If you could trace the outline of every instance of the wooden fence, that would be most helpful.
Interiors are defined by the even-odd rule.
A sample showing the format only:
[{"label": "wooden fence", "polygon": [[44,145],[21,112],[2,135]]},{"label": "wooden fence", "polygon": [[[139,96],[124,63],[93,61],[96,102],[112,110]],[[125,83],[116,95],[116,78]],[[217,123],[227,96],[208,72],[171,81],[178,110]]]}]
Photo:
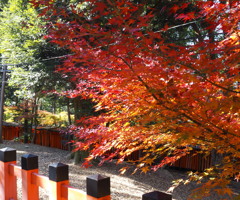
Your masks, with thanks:
[{"label": "wooden fence", "polygon": [[[38,174],[38,156],[30,154],[23,155],[21,158],[21,166],[16,166],[16,150],[11,148],[6,147],[0,150],[0,200],[17,200],[18,197],[17,192],[17,178],[20,178],[22,181],[22,200],[39,200],[39,187],[43,188],[48,190],[49,199],[52,200],[111,200],[110,187],[110,178],[100,175],[94,175],[87,177],[86,192],[84,192],[78,189],[74,188],[69,185],[69,178],[68,165],[60,163],[54,163],[49,166],[49,175],[48,177]],[[156,191],[145,194],[142,195],[142,200],[172,200],[172,195]]]},{"label": "wooden fence", "polygon": [[185,156],[181,157],[181,158],[171,165],[171,167],[174,167],[183,169],[187,169],[197,171],[203,171],[207,168],[211,167],[212,165],[212,158],[211,154],[197,153],[198,150],[192,150],[190,153]]},{"label": "wooden fence", "polygon": [[[36,138],[34,142],[36,144],[43,146],[51,147],[60,149],[64,150],[68,150],[68,140],[66,136],[66,135],[60,133],[60,131],[43,128],[38,128],[36,134]],[[173,167],[183,169],[194,170],[199,171],[203,171],[207,168],[211,167],[212,163],[212,159],[211,154],[206,155],[202,153],[197,155],[195,150],[193,151],[187,155],[183,157],[182,157],[173,164],[170,166]],[[3,126],[3,139],[6,140],[12,140],[17,137],[20,137],[23,133],[22,134],[22,129],[21,127],[13,126]],[[142,154],[138,151],[136,151],[131,154],[131,155],[127,157],[127,160],[138,160]]]},{"label": "wooden fence", "polygon": [[[212,156],[211,154],[201,153],[197,152],[200,150],[194,149],[185,156],[182,157],[169,166],[170,168],[183,169],[197,171],[201,172],[208,168],[212,166]],[[139,160],[140,157],[144,155],[141,151],[136,151],[134,152],[125,159],[135,161]],[[161,158],[160,158],[158,162],[160,162]]]},{"label": "wooden fence", "polygon": [[4,141],[5,140],[12,140],[21,136],[22,128],[23,127],[15,126],[8,126],[4,125],[2,128],[2,133]]},{"label": "wooden fence", "polygon": [[[36,137],[34,143],[39,145],[44,146],[56,148],[64,150],[68,150],[68,141],[64,134],[61,134],[60,131],[56,130],[49,129],[45,128],[38,128],[36,132]],[[7,125],[3,126],[3,132],[2,130],[4,140],[13,140],[22,136],[23,136],[23,128],[19,126],[5,126]]]},{"label": "wooden fence", "polygon": [[60,133],[61,132],[56,130],[42,129],[37,129],[36,135],[36,139],[35,139],[34,143],[39,145],[44,146],[56,148],[64,150],[68,150],[68,142],[64,135]]}]

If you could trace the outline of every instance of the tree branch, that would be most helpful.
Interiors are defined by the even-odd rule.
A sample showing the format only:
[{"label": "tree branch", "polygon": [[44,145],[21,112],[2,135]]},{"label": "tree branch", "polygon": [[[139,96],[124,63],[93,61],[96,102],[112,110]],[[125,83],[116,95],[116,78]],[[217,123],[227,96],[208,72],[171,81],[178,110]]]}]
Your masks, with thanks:
[{"label": "tree branch", "polygon": [[215,86],[216,87],[221,88],[223,90],[234,93],[240,94],[240,92],[226,88],[218,84],[213,82],[207,78],[206,79],[206,74],[201,72],[200,71],[196,69],[192,66],[190,64],[182,63],[184,62],[179,62],[181,65],[186,67],[192,70],[200,76],[206,81]]}]

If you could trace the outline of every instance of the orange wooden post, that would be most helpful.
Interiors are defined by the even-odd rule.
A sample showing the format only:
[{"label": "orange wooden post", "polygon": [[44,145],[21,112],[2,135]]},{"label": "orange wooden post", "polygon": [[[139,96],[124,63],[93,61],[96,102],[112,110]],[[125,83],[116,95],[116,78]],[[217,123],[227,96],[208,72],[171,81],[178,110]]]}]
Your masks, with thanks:
[{"label": "orange wooden post", "polygon": [[111,199],[110,194],[110,177],[103,176],[98,174],[99,175],[94,175],[87,177],[87,200],[99,199],[104,200],[109,200]]},{"label": "orange wooden post", "polygon": [[32,173],[38,173],[38,156],[37,156],[30,154],[25,154],[27,155],[23,155],[21,159],[22,169],[22,200],[38,200],[39,198],[39,190],[37,185],[33,184],[32,175]]},{"label": "orange wooden post", "polygon": [[56,163],[49,165],[49,200],[66,200],[68,199],[64,197],[62,189],[62,185],[68,185],[69,183],[69,175],[68,173],[69,169],[68,165],[67,165],[60,163]]},{"label": "orange wooden post", "polygon": [[0,200],[18,199],[17,198],[17,188],[16,177],[13,175],[15,174],[10,174],[9,165],[10,164],[16,164],[16,150],[11,148],[5,147],[7,148],[0,149]]},{"label": "orange wooden post", "polygon": [[170,194],[165,193],[157,191],[152,191],[154,192],[147,193],[142,196],[142,200],[172,200],[172,195]]},{"label": "orange wooden post", "polygon": [[39,198],[39,189],[37,185],[33,184],[32,175],[32,173],[38,173],[38,156],[36,156],[31,154],[27,154],[21,157],[22,175],[22,200],[38,200]]}]

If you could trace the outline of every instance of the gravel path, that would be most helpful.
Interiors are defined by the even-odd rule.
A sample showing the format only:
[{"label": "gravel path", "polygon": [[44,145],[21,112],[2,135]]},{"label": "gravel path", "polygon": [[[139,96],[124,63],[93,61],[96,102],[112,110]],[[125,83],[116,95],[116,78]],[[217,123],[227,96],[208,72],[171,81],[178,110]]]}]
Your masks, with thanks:
[{"label": "gravel path", "polygon": [[[141,173],[137,173],[133,175],[129,172],[123,175],[119,175],[119,169],[126,164],[117,165],[113,163],[106,163],[101,166],[95,166],[86,169],[79,166],[73,165],[73,161],[68,159],[69,152],[53,148],[50,148],[32,144],[23,144],[15,142],[9,141],[4,141],[4,143],[0,144],[0,148],[9,147],[13,148],[17,150],[17,164],[20,165],[21,156],[27,153],[38,155],[39,163],[39,173],[48,176],[48,165],[55,162],[61,162],[69,165],[69,173],[70,185],[81,190],[85,191],[86,183],[86,177],[90,175],[97,174],[101,174],[110,177],[111,181],[111,194],[112,200],[141,200],[142,195],[149,192],[156,191],[168,191],[170,188],[173,180],[181,178],[186,179],[187,177],[186,173],[178,170],[161,169],[156,172],[150,172],[146,174]],[[196,188],[196,184],[192,183],[187,185],[182,185],[174,189],[172,193],[174,200],[186,200],[189,194],[192,189]],[[40,194],[41,200],[48,200],[47,190],[40,189]],[[224,199],[216,196],[215,196],[211,196],[211,198],[206,198],[203,200],[219,200]],[[238,183],[234,183],[235,190],[240,192],[240,186]],[[19,199],[21,199],[21,190],[19,187],[18,191]],[[18,186],[22,183],[18,180]]]}]

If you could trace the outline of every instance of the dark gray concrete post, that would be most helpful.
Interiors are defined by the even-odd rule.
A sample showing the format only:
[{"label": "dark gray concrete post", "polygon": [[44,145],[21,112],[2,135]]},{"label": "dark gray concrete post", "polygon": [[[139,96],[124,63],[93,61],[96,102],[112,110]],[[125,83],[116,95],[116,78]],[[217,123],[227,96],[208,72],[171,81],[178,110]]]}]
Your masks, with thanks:
[{"label": "dark gray concrete post", "polygon": [[105,197],[110,195],[110,177],[103,176],[98,174],[99,175],[94,175],[87,177],[87,195],[97,198]]},{"label": "dark gray concrete post", "polygon": [[172,200],[172,195],[165,193],[157,191],[154,191],[143,195],[142,198],[142,200]]},{"label": "dark gray concrete post", "polygon": [[29,170],[38,169],[38,156],[30,154],[26,154],[22,156],[21,159],[21,165],[23,170]]},{"label": "dark gray concrete post", "polygon": [[9,162],[16,161],[16,150],[8,147],[0,149],[0,161],[5,162]]},{"label": "dark gray concrete post", "polygon": [[67,180],[69,180],[69,166],[62,163],[56,163],[49,165],[49,180],[51,180],[55,182],[59,182]]}]

